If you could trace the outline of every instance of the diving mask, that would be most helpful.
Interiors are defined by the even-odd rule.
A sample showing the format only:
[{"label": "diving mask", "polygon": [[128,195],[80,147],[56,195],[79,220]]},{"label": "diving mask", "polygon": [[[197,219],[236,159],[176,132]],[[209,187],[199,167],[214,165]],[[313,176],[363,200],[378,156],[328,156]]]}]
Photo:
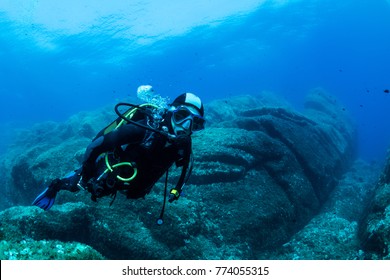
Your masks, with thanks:
[{"label": "diving mask", "polygon": [[180,106],[172,111],[172,124],[176,135],[186,133],[184,134],[189,134],[193,132],[199,131],[204,129],[205,121],[203,117],[198,114],[197,110],[190,108],[186,106]]}]

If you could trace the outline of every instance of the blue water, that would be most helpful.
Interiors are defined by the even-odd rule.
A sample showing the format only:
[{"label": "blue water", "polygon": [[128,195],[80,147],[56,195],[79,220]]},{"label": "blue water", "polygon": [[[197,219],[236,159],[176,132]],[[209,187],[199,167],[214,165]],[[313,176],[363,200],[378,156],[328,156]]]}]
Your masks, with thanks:
[{"label": "blue water", "polygon": [[137,87],[142,84],[152,84],[161,95],[173,98],[184,91],[196,92],[206,102],[219,98],[242,94],[255,94],[264,91],[271,91],[283,96],[300,111],[305,96],[312,88],[321,87],[339,99],[358,126],[360,156],[367,160],[383,160],[390,143],[390,94],[385,92],[390,86],[390,2],[383,0],[327,0],[263,1],[259,0],[225,1],[220,0],[178,1],[126,1],[122,0],[104,1],[81,0],[75,1],[38,0],[20,1],[2,0],[0,4],[0,154],[12,142],[14,128],[28,127],[35,123],[49,120],[63,121],[75,113],[100,107],[135,95]]}]

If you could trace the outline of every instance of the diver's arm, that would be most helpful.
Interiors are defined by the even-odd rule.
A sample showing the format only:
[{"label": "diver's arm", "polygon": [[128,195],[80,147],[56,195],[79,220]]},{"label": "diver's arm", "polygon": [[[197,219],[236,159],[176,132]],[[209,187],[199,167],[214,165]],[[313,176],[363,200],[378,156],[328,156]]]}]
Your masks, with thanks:
[{"label": "diver's arm", "polygon": [[176,162],[176,166],[181,167],[182,167],[182,169],[180,177],[176,185],[176,187],[170,190],[170,195],[169,202],[171,202],[178,199],[179,198],[183,188],[191,175],[193,166],[192,144],[190,139],[187,144],[184,150],[184,156],[182,157],[177,161]]},{"label": "diver's arm", "polygon": [[180,197],[183,188],[187,182],[190,176],[191,176],[193,164],[193,158],[191,155],[191,158],[189,162],[187,162],[183,165],[181,175],[178,182],[177,181],[176,187],[170,190],[170,195],[169,202],[172,202]]}]

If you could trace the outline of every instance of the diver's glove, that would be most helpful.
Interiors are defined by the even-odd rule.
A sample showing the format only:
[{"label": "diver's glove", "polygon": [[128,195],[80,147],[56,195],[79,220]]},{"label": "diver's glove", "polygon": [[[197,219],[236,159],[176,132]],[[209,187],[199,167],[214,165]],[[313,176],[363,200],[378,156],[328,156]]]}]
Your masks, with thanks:
[{"label": "diver's glove", "polygon": [[179,199],[180,195],[180,194],[179,190],[178,190],[174,188],[170,190],[169,198],[168,200],[171,204],[174,201]]}]

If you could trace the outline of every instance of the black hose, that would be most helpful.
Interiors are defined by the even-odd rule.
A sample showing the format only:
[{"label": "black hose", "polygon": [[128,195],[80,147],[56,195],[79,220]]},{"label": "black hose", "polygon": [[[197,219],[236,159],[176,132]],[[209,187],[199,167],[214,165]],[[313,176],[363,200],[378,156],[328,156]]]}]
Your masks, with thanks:
[{"label": "black hose", "polygon": [[156,220],[156,224],[158,225],[162,225],[164,222],[163,218],[165,209],[167,193],[168,179],[168,174],[169,168],[166,172],[165,184],[164,191],[164,195],[163,206],[161,210],[159,218]]},{"label": "black hose", "polygon": [[138,105],[127,103],[118,103],[114,108],[116,113],[119,117],[127,122],[142,128],[158,133],[167,137],[168,137],[167,133],[166,133],[163,131],[155,129],[149,126],[144,125],[134,121],[128,118],[121,113],[118,108],[121,106],[125,106],[134,107],[138,109],[142,110],[146,112],[147,110],[144,108]]}]

